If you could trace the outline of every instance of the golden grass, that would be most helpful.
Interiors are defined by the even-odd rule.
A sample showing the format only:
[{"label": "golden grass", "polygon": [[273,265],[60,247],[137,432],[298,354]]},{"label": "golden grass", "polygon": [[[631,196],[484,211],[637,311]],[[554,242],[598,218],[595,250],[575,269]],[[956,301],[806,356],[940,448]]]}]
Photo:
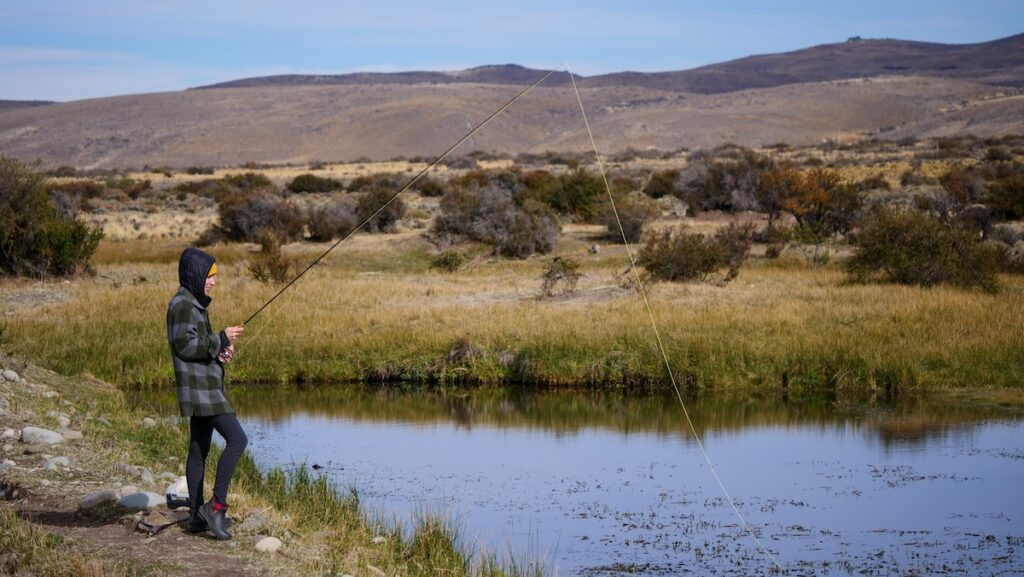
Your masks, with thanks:
[{"label": "golden grass", "polygon": [[[389,379],[422,380],[533,380],[574,385],[618,386],[664,381],[664,371],[648,317],[636,292],[621,288],[617,277],[627,261],[622,247],[605,245],[599,254],[586,253],[600,229],[593,227],[569,227],[557,253],[579,260],[584,275],[574,294],[540,300],[540,277],[552,257],[536,257],[520,261],[477,259],[469,269],[450,275],[428,270],[432,249],[418,232],[352,238],[248,325],[229,373],[242,381]],[[806,387],[1019,387],[1015,367],[1024,366],[1023,308],[1024,282],[1018,277],[1003,278],[1004,290],[994,295],[950,289],[848,284],[837,267],[811,268],[791,262],[759,261],[750,265],[728,286],[660,284],[650,288],[651,305],[677,379],[692,386],[716,388],[801,386]],[[8,336],[15,351],[68,374],[86,370],[119,383],[151,384],[171,381],[164,331],[164,307],[176,288],[176,256],[181,247],[140,242],[105,244],[96,256],[101,277],[54,288],[69,293],[64,301],[18,311],[9,321]],[[278,289],[249,279],[245,264],[253,248],[234,245],[212,250],[223,265],[210,314],[216,328],[242,322]],[[326,245],[288,246],[288,255],[305,264]],[[470,359],[450,361],[447,353],[459,341],[471,344],[477,353]],[[10,282],[0,285],[0,300],[26,288]]]}]

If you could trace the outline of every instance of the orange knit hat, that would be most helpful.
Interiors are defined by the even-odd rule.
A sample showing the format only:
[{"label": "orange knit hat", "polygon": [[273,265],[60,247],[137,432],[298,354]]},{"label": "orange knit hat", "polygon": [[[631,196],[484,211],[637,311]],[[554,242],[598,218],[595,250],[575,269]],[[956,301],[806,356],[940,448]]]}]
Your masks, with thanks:
[{"label": "orange knit hat", "polygon": [[213,263],[207,275],[208,278],[217,274],[217,268],[215,263]]}]

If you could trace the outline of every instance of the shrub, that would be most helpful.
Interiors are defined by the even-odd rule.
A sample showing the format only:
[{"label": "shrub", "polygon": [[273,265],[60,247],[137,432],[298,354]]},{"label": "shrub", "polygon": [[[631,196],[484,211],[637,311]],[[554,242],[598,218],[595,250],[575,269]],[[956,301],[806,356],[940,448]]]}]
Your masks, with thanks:
[{"label": "shrub", "polygon": [[[579,263],[571,259],[556,256],[542,276],[542,290],[544,294],[549,297],[554,296],[561,292],[569,292],[573,291],[580,277],[579,268]],[[560,291],[559,286],[564,287]]]},{"label": "shrub", "polygon": [[836,170],[815,168],[797,174],[781,203],[782,207],[794,216],[799,226],[807,231],[817,242],[823,238],[836,233],[847,233],[852,226],[863,203],[863,197],[856,187],[843,182]]},{"label": "shrub", "polygon": [[102,229],[85,224],[72,215],[57,209],[49,198],[46,177],[37,166],[26,165],[14,159],[0,156],[0,275],[67,275],[80,273],[88,270],[88,262],[103,236]]},{"label": "shrub", "polygon": [[321,177],[308,173],[297,175],[287,186],[287,189],[295,193],[325,192],[344,189],[342,183],[333,179]]},{"label": "shrub", "polygon": [[[609,205],[603,212],[603,221],[611,238],[618,242],[636,243],[640,241],[645,226],[658,217],[661,212],[659,205],[644,194],[638,194],[624,195],[617,199],[614,213]],[[621,222],[621,232],[619,227]]]},{"label": "shrub", "polygon": [[371,191],[383,188],[388,189],[393,189],[397,187],[397,180],[394,175],[383,173],[376,173],[370,175],[358,176],[349,183],[347,190],[351,192]]},{"label": "shrub", "polygon": [[378,188],[364,194],[358,201],[355,210],[356,216],[360,222],[367,221],[365,228],[368,232],[394,232],[400,219],[404,216],[406,209],[405,203],[391,190],[384,188]]},{"label": "shrub", "polygon": [[241,192],[250,192],[266,188],[270,188],[274,186],[271,180],[263,174],[252,172],[237,174],[227,174],[222,180],[225,184]]},{"label": "shrub", "polygon": [[680,174],[676,184],[682,197],[688,204],[692,214],[707,210],[720,210],[731,211],[754,210],[758,208],[756,195],[760,174],[774,167],[773,162],[769,158],[745,149],[733,146],[724,148],[720,147],[711,152],[699,152],[692,155],[688,165]]},{"label": "shrub", "polygon": [[880,207],[867,218],[862,229],[851,239],[858,252],[846,262],[846,269],[854,279],[862,282],[877,277],[892,283],[926,286],[945,284],[964,287],[977,287],[991,291],[997,288],[996,274],[1003,260],[1003,252],[992,245],[979,241],[977,234],[965,228],[947,225],[915,210],[892,207]]},{"label": "shrub", "polygon": [[275,233],[280,242],[290,242],[301,239],[305,223],[300,210],[290,203],[280,198],[267,194],[259,194],[252,196],[232,196],[221,203],[218,209],[219,215],[219,226],[223,231],[224,237],[229,240],[247,242],[260,242],[266,233]]},{"label": "shrub", "polygon": [[262,233],[259,240],[261,247],[260,255],[250,264],[249,270],[254,279],[265,283],[276,282],[281,283],[291,279],[293,271],[293,266],[284,256],[281,251],[281,240],[275,232],[267,230]]},{"label": "shrub", "polygon": [[994,146],[987,149],[985,157],[985,160],[992,162],[1011,161],[1013,157],[1012,153],[1004,147],[1000,146]]},{"label": "shrub", "polygon": [[512,191],[493,185],[473,190],[456,188],[446,193],[440,203],[441,213],[434,222],[432,232],[441,239],[449,237],[463,237],[489,244],[501,255],[522,258],[534,253],[547,253],[553,249],[559,232],[557,220],[549,207],[531,199],[524,199],[519,203],[515,202]]},{"label": "shrub", "polygon": [[310,210],[307,222],[309,234],[309,240],[317,242],[329,241],[338,238],[342,238],[350,234],[358,225],[360,221],[356,215],[355,208],[349,199],[333,201]]},{"label": "shrub", "polygon": [[439,270],[450,273],[457,271],[464,264],[466,259],[461,253],[455,250],[446,250],[431,260],[430,268]]},{"label": "shrub", "polygon": [[426,197],[440,197],[444,195],[445,190],[442,184],[436,179],[427,177],[423,177],[416,182],[414,186],[421,196]]},{"label": "shrub", "polygon": [[186,168],[185,173],[191,175],[210,175],[214,174],[214,169],[211,167],[206,167],[193,166]]},{"label": "shrub", "polygon": [[1016,174],[993,182],[990,186],[988,194],[988,201],[996,218],[1005,219],[1024,219],[1024,174]]},{"label": "shrub", "polygon": [[650,197],[655,199],[667,196],[679,196],[679,191],[676,186],[676,182],[679,177],[680,172],[677,170],[669,169],[656,172],[652,175],[643,192]]},{"label": "shrub", "polygon": [[560,214],[568,216],[580,221],[589,222],[595,216],[597,203],[605,189],[602,179],[581,169],[576,169],[569,173],[559,176],[553,186],[547,189],[541,200],[550,206]]},{"label": "shrub", "polygon": [[685,226],[649,235],[637,258],[637,264],[647,270],[655,280],[686,282],[694,280],[707,280],[714,273],[724,268],[729,269],[721,282],[726,283],[736,277],[749,252],[752,230],[749,225],[743,226],[732,224],[721,229],[711,238],[703,234],[687,232]]},{"label": "shrub", "polygon": [[887,191],[892,189],[887,179],[880,173],[862,180],[856,184],[857,189],[861,191],[878,190],[883,190]]}]

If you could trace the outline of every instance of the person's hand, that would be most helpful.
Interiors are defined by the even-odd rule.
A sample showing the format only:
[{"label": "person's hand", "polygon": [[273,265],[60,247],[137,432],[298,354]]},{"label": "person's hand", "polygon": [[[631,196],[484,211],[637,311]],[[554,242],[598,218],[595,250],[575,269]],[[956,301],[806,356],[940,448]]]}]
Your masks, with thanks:
[{"label": "person's hand", "polygon": [[244,326],[236,326],[232,327],[227,327],[224,331],[229,341],[229,343],[233,345],[234,341],[241,335],[244,330]]},{"label": "person's hand", "polygon": [[235,352],[234,348],[231,344],[219,354],[218,359],[224,364],[230,363],[233,359]]}]

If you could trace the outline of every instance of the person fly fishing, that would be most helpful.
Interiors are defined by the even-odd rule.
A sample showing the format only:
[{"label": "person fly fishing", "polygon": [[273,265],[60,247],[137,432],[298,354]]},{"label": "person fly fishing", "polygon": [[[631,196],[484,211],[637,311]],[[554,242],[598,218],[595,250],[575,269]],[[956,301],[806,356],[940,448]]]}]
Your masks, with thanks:
[{"label": "person fly fishing", "polygon": [[[243,333],[244,326],[229,327],[218,333],[213,332],[207,309],[212,300],[209,295],[216,284],[217,269],[214,257],[190,246],[180,256],[178,272],[180,286],[167,307],[167,329],[181,417],[189,417],[190,438],[186,464],[186,476],[189,498],[190,516],[185,529],[194,533],[210,530],[217,539],[231,539],[226,518],[228,488],[238,461],[248,442],[247,437],[226,397],[224,386],[225,366],[234,356],[233,342]],[[224,438],[226,445],[218,461],[212,499],[203,503],[205,467],[214,429]]]}]

